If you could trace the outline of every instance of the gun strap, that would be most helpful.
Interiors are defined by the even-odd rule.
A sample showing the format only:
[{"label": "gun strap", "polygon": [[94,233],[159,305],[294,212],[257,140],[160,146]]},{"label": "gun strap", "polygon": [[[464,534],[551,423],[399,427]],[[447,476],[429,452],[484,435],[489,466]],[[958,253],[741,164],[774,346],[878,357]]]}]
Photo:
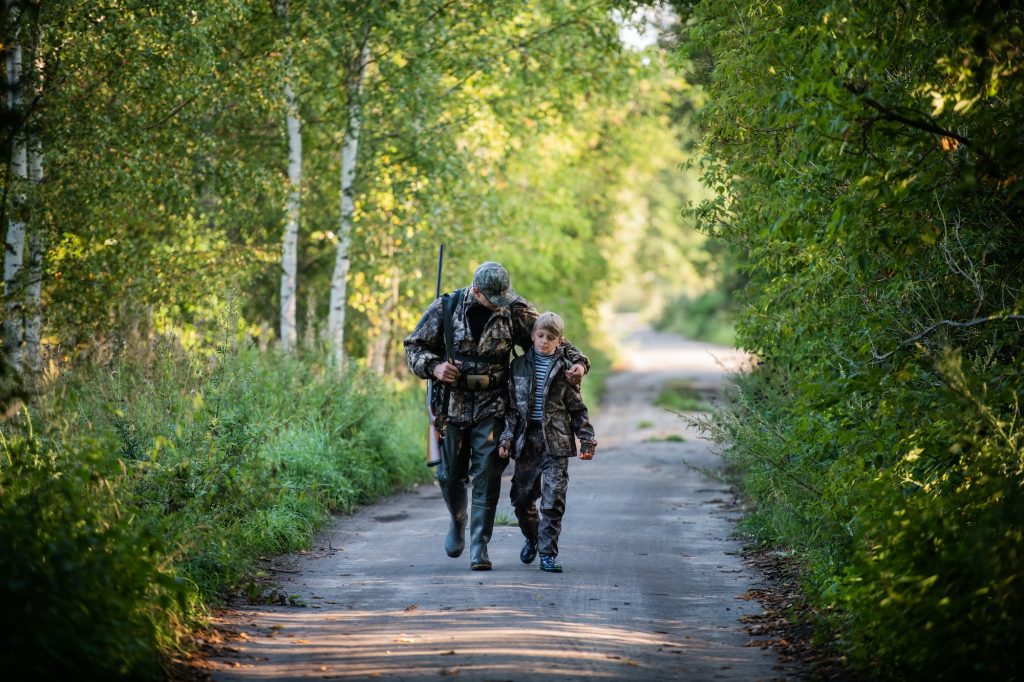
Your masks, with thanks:
[{"label": "gun strap", "polygon": [[453,361],[455,354],[455,349],[453,335],[453,320],[454,312],[461,302],[465,291],[460,289],[452,294],[446,294],[442,297],[443,307],[443,326],[446,358],[446,361]]},{"label": "gun strap", "polygon": [[[464,291],[460,289],[453,294],[444,294],[442,298],[442,309],[445,350],[445,361],[450,361],[454,359],[453,319],[454,311],[462,301]],[[451,384],[443,384],[441,408],[439,412],[439,418],[442,414],[446,418],[451,392]],[[438,432],[443,433],[442,427]]]}]

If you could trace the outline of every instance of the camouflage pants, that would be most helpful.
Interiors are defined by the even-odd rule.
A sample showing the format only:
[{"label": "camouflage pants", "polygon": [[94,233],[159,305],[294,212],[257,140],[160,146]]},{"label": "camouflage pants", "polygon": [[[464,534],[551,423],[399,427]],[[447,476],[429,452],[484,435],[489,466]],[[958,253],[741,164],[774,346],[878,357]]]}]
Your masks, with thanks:
[{"label": "camouflage pants", "polygon": [[[511,486],[511,499],[519,524],[520,530],[527,539],[538,543],[540,553],[554,556],[558,555],[558,540],[566,504],[566,495],[568,483],[568,458],[549,455],[546,449],[541,425],[532,423],[527,430],[524,448],[517,458]],[[535,503],[540,499],[539,513]]]}]

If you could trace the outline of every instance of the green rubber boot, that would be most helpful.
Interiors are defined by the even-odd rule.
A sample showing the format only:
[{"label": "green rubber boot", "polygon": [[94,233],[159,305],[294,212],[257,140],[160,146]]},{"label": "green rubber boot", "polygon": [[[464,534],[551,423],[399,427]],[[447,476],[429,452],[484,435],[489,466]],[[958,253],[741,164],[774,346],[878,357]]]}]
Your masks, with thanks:
[{"label": "green rubber boot", "polygon": [[492,564],[488,557],[487,546],[493,530],[494,516],[494,509],[474,505],[471,510],[470,523],[471,558],[471,569],[476,571],[491,570]]},{"label": "green rubber boot", "polygon": [[457,558],[463,553],[465,546],[465,540],[467,516],[467,497],[464,491],[458,500],[447,504],[450,515],[450,523],[444,544],[445,551],[449,557]]}]

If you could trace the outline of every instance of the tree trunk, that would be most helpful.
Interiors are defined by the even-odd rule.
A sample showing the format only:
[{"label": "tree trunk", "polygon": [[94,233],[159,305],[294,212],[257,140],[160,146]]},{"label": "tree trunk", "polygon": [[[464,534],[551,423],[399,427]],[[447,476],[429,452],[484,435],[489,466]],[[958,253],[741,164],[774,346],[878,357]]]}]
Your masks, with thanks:
[{"label": "tree trunk", "polygon": [[[27,176],[27,156],[23,123],[22,58],[22,47],[16,42],[8,47],[6,60],[8,91],[7,105],[16,131],[12,140],[10,177],[12,204],[6,235],[3,272],[4,276],[4,310],[3,333],[4,348],[11,364],[16,370],[21,371],[22,345],[24,328],[22,302],[23,298],[22,271],[26,226],[24,219],[24,181]],[[5,2],[6,12],[10,15],[14,4],[12,0]]]},{"label": "tree trunk", "polygon": [[[296,309],[297,285],[298,240],[302,178],[302,147],[301,126],[296,95],[293,86],[295,74],[290,43],[286,48],[286,68],[284,92],[287,111],[286,116],[289,157],[288,172],[288,194],[286,210],[286,221],[282,239],[280,302],[280,338],[284,352],[290,352],[297,344]],[[275,4],[276,13],[283,23],[286,40],[290,42],[289,0],[277,0]]]},{"label": "tree trunk", "polygon": [[[43,224],[40,217],[41,211],[36,210],[31,213],[33,217],[30,227],[28,241],[29,246],[25,308],[25,354],[29,370],[37,375],[42,369],[41,344],[42,321],[41,316],[41,285],[43,276],[44,246]],[[28,144],[29,179],[34,195],[33,202],[34,208],[39,209],[37,190],[43,179],[42,142],[36,137],[32,137]],[[34,70],[33,90],[37,95],[41,94],[43,69],[40,57],[40,39],[37,33],[33,40],[33,66]]]},{"label": "tree trunk", "polygon": [[28,278],[26,302],[25,341],[25,354],[29,371],[38,374],[42,369],[41,346],[41,332],[42,328],[41,313],[41,283],[43,275],[44,242],[40,226],[35,225],[29,235],[29,256],[27,273]]},{"label": "tree trunk", "polygon": [[297,339],[296,314],[297,281],[298,240],[302,170],[302,149],[301,124],[298,114],[297,100],[291,82],[295,73],[289,59],[288,74],[284,89],[287,106],[287,129],[289,153],[289,164],[288,168],[289,188],[287,203],[287,215],[283,238],[282,259],[281,263],[282,273],[280,294],[281,304],[280,334],[283,348],[287,353],[295,347]]},{"label": "tree trunk", "polygon": [[331,282],[328,323],[328,332],[335,366],[340,369],[344,367],[344,330],[347,296],[347,280],[350,267],[350,256],[352,224],[354,212],[354,187],[361,122],[361,99],[364,73],[369,56],[368,46],[365,42],[361,49],[358,62],[348,85],[348,122],[343,140],[341,157],[340,194],[340,213],[337,234],[338,250]]}]

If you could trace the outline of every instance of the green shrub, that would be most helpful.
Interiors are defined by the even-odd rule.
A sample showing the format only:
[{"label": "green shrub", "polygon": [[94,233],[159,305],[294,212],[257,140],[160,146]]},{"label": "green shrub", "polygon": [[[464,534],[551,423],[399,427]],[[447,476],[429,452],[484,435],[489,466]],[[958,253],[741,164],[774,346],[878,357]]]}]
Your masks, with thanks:
[{"label": "green shrub", "polygon": [[1020,627],[1024,611],[1023,561],[1024,550],[1024,433],[1019,425],[1019,373],[999,374],[1003,380],[979,381],[979,376],[993,376],[991,362],[977,362],[965,372],[960,353],[948,352],[938,363],[939,374],[947,388],[946,399],[928,410],[928,418],[898,446],[901,459],[863,484],[872,504],[857,511],[859,534],[834,604],[850,615],[845,629],[855,636],[849,644],[859,660],[890,660],[894,672],[934,679],[1010,679],[1022,672],[1021,652],[1024,642]]},{"label": "green shrub", "polygon": [[1016,4],[981,3],[781,0],[773,3],[679,3],[696,68],[706,86],[704,178],[716,194],[691,212],[704,230],[719,235],[743,254],[748,281],[737,307],[737,340],[763,363],[739,381],[733,410],[713,426],[753,508],[746,527],[761,541],[789,545],[806,561],[806,590],[823,615],[822,636],[838,644],[861,676],[900,679],[1020,679],[1024,589],[1020,570],[1024,433],[1020,405],[1024,374],[1024,345],[1021,341],[1024,181],[1019,171],[1024,153],[1019,123],[1024,115],[1024,72],[1017,68],[1022,12]]},{"label": "green shrub", "polygon": [[[1024,609],[1020,563],[1024,537],[1024,438],[1018,409],[1020,372],[978,357],[966,367],[958,352],[948,352],[920,377],[923,384],[894,382],[874,405],[848,387],[844,401],[830,409],[813,409],[791,390],[797,380],[792,372],[768,364],[738,378],[732,408],[704,426],[721,443],[731,468],[740,472],[740,484],[751,508],[742,525],[756,541],[795,549],[807,565],[806,590],[825,618],[819,625],[831,633],[854,664],[865,670],[884,660],[883,678],[1010,679],[1020,674],[1020,622]],[[927,406],[919,406],[924,386],[936,387]]]},{"label": "green shrub", "polygon": [[3,459],[0,469],[0,533],[5,547],[0,554],[0,598],[4,638],[0,648],[0,666],[15,679],[146,679],[160,677],[159,651],[173,643],[175,616],[187,607],[187,590],[165,561],[163,539],[137,518],[133,502],[119,479],[102,475],[104,452],[85,440],[59,454],[45,445],[22,419],[20,424],[6,426]]},{"label": "green shrub", "polygon": [[104,367],[88,366],[69,371],[40,393],[32,407],[38,432],[30,437],[18,422],[3,425],[7,456],[0,460],[0,529],[15,549],[0,558],[7,630],[18,634],[0,644],[4,659],[21,660],[20,648],[37,652],[35,675],[62,677],[68,670],[95,671],[95,677],[150,677],[160,674],[160,657],[180,646],[182,633],[202,620],[206,605],[218,602],[223,594],[246,586],[261,556],[305,549],[335,510],[347,511],[430,475],[422,460],[420,385],[405,388],[353,367],[340,377],[316,354],[297,359],[248,347],[227,347],[211,358],[189,353],[167,338],[128,348]]}]

